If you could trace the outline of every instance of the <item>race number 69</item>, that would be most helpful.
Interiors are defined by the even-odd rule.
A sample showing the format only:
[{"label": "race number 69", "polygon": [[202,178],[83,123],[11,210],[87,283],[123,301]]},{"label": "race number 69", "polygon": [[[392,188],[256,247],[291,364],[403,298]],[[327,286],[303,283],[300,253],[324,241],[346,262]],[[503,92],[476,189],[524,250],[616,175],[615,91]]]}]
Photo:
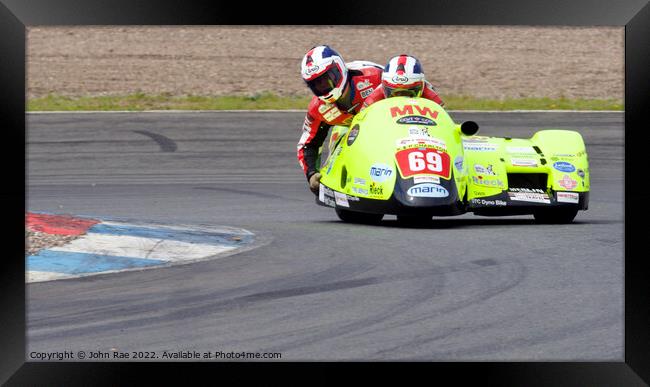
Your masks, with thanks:
[{"label": "race number 69", "polygon": [[396,157],[401,173],[404,178],[419,174],[432,174],[442,176],[448,179],[449,175],[449,166],[450,162],[449,155],[445,152],[430,148],[424,149],[410,149],[402,150],[396,153]]}]

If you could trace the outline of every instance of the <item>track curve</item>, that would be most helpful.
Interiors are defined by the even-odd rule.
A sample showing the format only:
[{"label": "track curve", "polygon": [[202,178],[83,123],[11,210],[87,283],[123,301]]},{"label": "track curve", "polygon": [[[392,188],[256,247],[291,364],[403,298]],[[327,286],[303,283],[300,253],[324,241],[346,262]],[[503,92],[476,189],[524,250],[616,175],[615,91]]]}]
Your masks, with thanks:
[{"label": "track curve", "polygon": [[341,224],[332,210],[316,205],[294,157],[303,113],[267,112],[203,112],[197,113],[28,114],[27,122],[27,208],[32,211],[140,219],[154,222],[220,224],[248,229],[271,240],[266,246],[223,259],[152,270],[27,285],[27,351],[159,351],[168,350],[282,352],[282,360],[362,360],[381,359],[525,361],[530,360],[570,360],[621,361],[623,357],[623,194],[624,137],[622,113],[451,113],[456,121],[476,120],[484,135],[525,137],[542,128],[578,129],[586,141],[592,177],[590,208],[569,225],[535,225],[531,216],[485,218],[472,215],[437,219],[429,228],[402,228],[388,215],[379,227]]}]

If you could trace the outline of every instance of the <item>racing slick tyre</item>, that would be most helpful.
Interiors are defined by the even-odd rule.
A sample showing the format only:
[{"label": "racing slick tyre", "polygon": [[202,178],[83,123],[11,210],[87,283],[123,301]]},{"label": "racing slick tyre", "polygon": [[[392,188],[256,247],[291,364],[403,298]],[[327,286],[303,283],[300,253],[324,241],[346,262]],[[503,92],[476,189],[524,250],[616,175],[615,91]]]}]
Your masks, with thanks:
[{"label": "racing slick tyre", "polygon": [[337,215],[342,221],[350,223],[370,224],[374,224],[380,222],[384,215],[382,214],[373,214],[357,212],[336,208],[335,210]]},{"label": "racing slick tyre", "polygon": [[564,224],[571,223],[577,214],[578,210],[577,208],[553,208],[551,209],[547,209],[534,213],[534,217],[537,223],[544,224]]}]

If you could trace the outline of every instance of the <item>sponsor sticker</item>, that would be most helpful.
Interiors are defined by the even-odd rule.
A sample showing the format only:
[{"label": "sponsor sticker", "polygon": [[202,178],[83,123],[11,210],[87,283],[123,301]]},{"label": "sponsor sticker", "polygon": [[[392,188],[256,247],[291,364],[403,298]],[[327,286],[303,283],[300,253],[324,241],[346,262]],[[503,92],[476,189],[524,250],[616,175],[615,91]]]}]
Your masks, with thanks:
[{"label": "sponsor sticker", "polygon": [[577,181],[572,179],[571,179],[569,175],[565,175],[562,179],[558,181],[558,184],[562,187],[568,190],[570,190],[574,189],[577,185]]},{"label": "sponsor sticker", "polygon": [[550,200],[547,194],[534,193],[516,192],[508,192],[510,200],[517,201],[535,202],[540,203],[550,204]]},{"label": "sponsor sticker", "polygon": [[359,132],[359,125],[357,124],[353,126],[349,132],[347,140],[347,145],[350,146],[353,144],[357,137]]},{"label": "sponsor sticker", "polygon": [[553,164],[553,168],[557,170],[562,172],[569,173],[574,172],[576,169],[573,164],[563,161],[558,161]]},{"label": "sponsor sticker", "polygon": [[375,182],[381,183],[385,181],[390,178],[393,174],[393,169],[389,166],[385,164],[381,163],[377,163],[372,165],[369,172],[371,179]]},{"label": "sponsor sticker", "polygon": [[464,137],[463,142],[472,143],[478,143],[476,142],[483,143],[488,142],[490,139],[490,137],[482,136],[474,136],[466,138],[465,139]]},{"label": "sponsor sticker", "polygon": [[373,182],[370,184],[369,191],[370,195],[381,196],[383,196],[383,186],[379,184]]},{"label": "sponsor sticker", "polygon": [[499,179],[494,180],[490,179],[485,179],[481,176],[472,176],[473,183],[476,185],[480,185],[495,188],[503,188],[503,182]]},{"label": "sponsor sticker", "polygon": [[426,136],[421,136],[417,137],[411,137],[399,139],[396,142],[396,146],[397,150],[402,150],[412,148],[436,148],[442,150],[446,150],[446,144],[443,140]]},{"label": "sponsor sticker", "polygon": [[433,183],[438,184],[440,183],[440,179],[438,176],[424,175],[417,175],[413,177],[414,181],[414,184],[427,183]]},{"label": "sponsor sticker", "polygon": [[487,168],[480,164],[474,164],[474,169],[476,173],[483,175],[488,175],[495,176],[496,174],[493,170],[493,166],[492,164],[488,164]]},{"label": "sponsor sticker", "polygon": [[494,200],[476,199],[472,199],[471,202],[472,204],[486,206],[506,206],[507,204],[505,201],[501,200]]},{"label": "sponsor sticker", "polygon": [[414,197],[446,197],[450,194],[445,188],[437,184],[426,183],[413,186],[407,190],[407,194]]},{"label": "sponsor sticker", "polygon": [[425,127],[412,127],[408,129],[409,131],[409,136],[416,137],[422,137],[427,138],[425,137],[430,137],[430,135],[427,128]]},{"label": "sponsor sticker", "polygon": [[536,188],[509,188],[508,191],[513,192],[533,193],[539,193],[543,194],[547,193],[544,190]]},{"label": "sponsor sticker", "polygon": [[506,151],[509,153],[528,154],[537,154],[537,152],[531,147],[506,147]]},{"label": "sponsor sticker", "polygon": [[571,203],[579,203],[579,195],[578,193],[570,192],[556,192],[558,202]]},{"label": "sponsor sticker", "polygon": [[349,204],[347,199],[347,195],[343,193],[336,191],[334,193],[336,204],[345,207],[349,207]]},{"label": "sponsor sticker", "polygon": [[320,183],[319,190],[319,201],[320,201],[326,205],[331,207],[335,207],[335,202],[333,198],[333,191],[330,189],[321,184]]},{"label": "sponsor sticker", "polygon": [[361,97],[365,99],[366,98],[374,91],[374,88],[368,88],[370,89],[362,90],[360,93]]},{"label": "sponsor sticker", "polygon": [[449,154],[442,150],[431,148],[410,148],[397,151],[395,155],[398,167],[403,178],[408,178],[415,175],[421,174],[438,175],[448,180],[450,176],[450,158]]},{"label": "sponsor sticker", "polygon": [[531,159],[518,159],[512,158],[511,161],[511,165],[515,166],[530,167],[538,167],[537,160]]},{"label": "sponsor sticker", "polygon": [[356,177],[354,179],[354,184],[361,185],[361,186],[365,186],[366,184],[366,180],[362,178]]},{"label": "sponsor sticker", "polygon": [[464,160],[463,156],[457,156],[454,161],[454,164],[457,170],[459,171],[463,171],[463,168]]},{"label": "sponsor sticker", "polygon": [[431,119],[426,117],[416,116],[408,116],[398,119],[396,122],[400,124],[411,124],[418,125],[435,126],[436,122]]},{"label": "sponsor sticker", "polygon": [[473,143],[471,142],[469,143],[464,140],[463,141],[463,146],[464,150],[468,151],[483,152],[492,152],[496,151],[498,147],[497,144],[487,143]]},{"label": "sponsor sticker", "polygon": [[364,188],[354,187],[353,185],[352,190],[353,192],[360,195],[368,195],[368,190]]},{"label": "sponsor sticker", "polygon": [[356,86],[358,90],[361,90],[370,87],[371,85],[370,81],[367,79],[363,81],[358,83],[357,84]]}]

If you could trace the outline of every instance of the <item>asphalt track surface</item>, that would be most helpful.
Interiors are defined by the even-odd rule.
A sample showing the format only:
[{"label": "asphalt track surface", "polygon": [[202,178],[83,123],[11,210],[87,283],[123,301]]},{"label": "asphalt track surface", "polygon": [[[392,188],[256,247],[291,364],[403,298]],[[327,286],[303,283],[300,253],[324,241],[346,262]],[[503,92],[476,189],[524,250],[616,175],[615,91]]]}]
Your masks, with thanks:
[{"label": "asphalt track surface", "polygon": [[457,122],[470,119],[480,123],[482,135],[527,137],[540,128],[578,129],[588,146],[592,183],[589,211],[579,213],[572,225],[535,225],[532,216],[481,217],[470,214],[437,219],[425,228],[403,228],[390,215],[378,226],[350,225],[340,222],[332,209],[316,206],[294,155],[304,114],[283,112],[205,113],[28,114],[27,121],[27,208],[31,210],[170,223],[227,225],[251,230],[260,237],[260,247],[237,255],[181,266],[27,285],[27,351],[157,351],[214,351],[281,352],[283,360],[461,360],[518,361],[537,360],[622,361],[624,352],[623,252],[624,113],[450,113]]}]

